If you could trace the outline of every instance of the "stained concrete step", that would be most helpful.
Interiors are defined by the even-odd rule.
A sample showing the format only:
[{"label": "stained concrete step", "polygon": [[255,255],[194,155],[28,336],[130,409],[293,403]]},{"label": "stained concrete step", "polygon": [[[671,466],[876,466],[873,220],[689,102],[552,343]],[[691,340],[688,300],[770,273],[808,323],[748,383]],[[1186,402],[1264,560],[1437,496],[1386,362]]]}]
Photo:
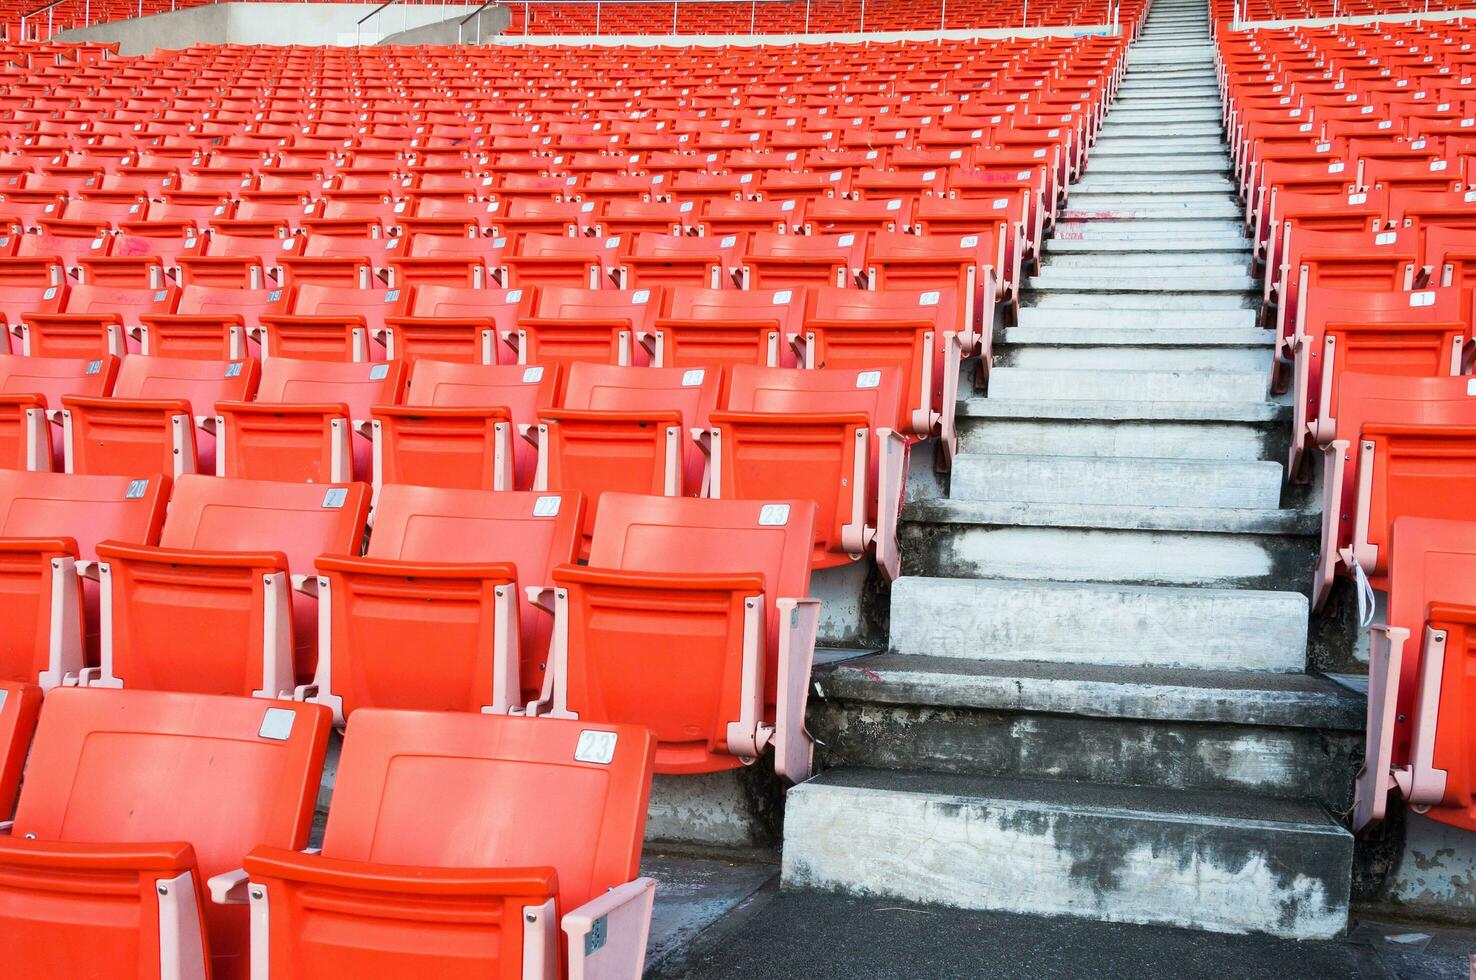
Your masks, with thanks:
[{"label": "stained concrete step", "polygon": [[1038,326],[1055,326],[1074,329],[1155,329],[1167,327],[1197,330],[1214,330],[1255,328],[1257,317],[1254,308],[1230,308],[1193,310],[1167,308],[1147,309],[1140,306],[1116,307],[1085,307],[1073,309],[1045,306],[1024,306],[1019,313],[1019,325],[1023,327]]},{"label": "stained concrete step", "polygon": [[936,498],[911,502],[904,509],[901,532],[904,575],[1070,582],[1102,582],[1308,592],[1321,516],[1313,511],[1194,507],[1156,507],[952,500]]},{"label": "stained concrete step", "polygon": [[[1010,345],[996,354],[996,367],[1035,369],[1095,370],[1107,372],[1139,370],[1149,364],[1154,370],[1191,371],[1237,371],[1270,373],[1273,357],[1272,348],[1267,344],[1243,345],[1213,345],[1209,343],[1138,345],[1124,343],[1104,344],[1074,339],[1070,344],[1049,336],[1042,338],[1006,334]],[[1202,329],[1190,333],[1207,334]]]},{"label": "stained concrete step", "polygon": [[1228,157],[1219,152],[1188,157],[1180,156],[1168,157],[1149,154],[1131,153],[1098,155],[1094,151],[1087,164],[1086,173],[1092,175],[1121,173],[1128,174],[1141,174],[1160,173],[1178,176],[1188,174],[1223,174],[1229,171]]},{"label": "stained concrete step", "polygon": [[1178,293],[1126,292],[1106,294],[1075,293],[1064,290],[1040,293],[1026,293],[1022,301],[1038,309],[1065,310],[1182,310],[1186,316],[1196,316],[1203,311],[1239,310],[1249,308],[1248,297],[1233,293],[1210,293],[1190,294]]},{"label": "stained concrete step", "polygon": [[1092,173],[1071,187],[1072,196],[1083,194],[1155,194],[1167,196],[1198,195],[1231,195],[1235,190],[1235,184],[1223,175],[1210,175],[1174,178],[1171,183],[1162,177],[1121,174]]},{"label": "stained concrete step", "polygon": [[1074,247],[1056,248],[1058,244],[1077,246],[1079,241],[1052,242],[1045,255],[1044,269],[1075,270],[1123,270],[1132,275],[1146,269],[1188,269],[1222,271],[1226,273],[1243,272],[1250,267],[1251,253],[1249,245],[1242,247],[1236,244],[1194,248],[1175,242],[1164,243],[1180,247],[1159,249],[1111,247],[1085,248]]},{"label": "stained concrete step", "polygon": [[1045,403],[1041,411],[1014,417],[974,414],[958,418],[959,451],[966,454],[1009,454],[1030,456],[1125,457],[1168,459],[1258,461],[1285,455],[1288,440],[1282,424],[1237,419],[1125,418],[1106,417],[1083,419],[1068,416],[1061,409],[1070,403]]},{"label": "stained concrete step", "polygon": [[1160,219],[1129,219],[1115,220],[1093,217],[1062,218],[1055,227],[1054,236],[1046,245],[1047,255],[1057,241],[1092,238],[1100,240],[1153,240],[1169,243],[1210,239],[1245,244],[1242,222],[1236,219],[1222,218],[1195,218],[1187,216],[1178,220]]},{"label": "stained concrete step", "polygon": [[1244,795],[945,774],[835,768],[791,790],[786,804],[783,885],[978,909],[1069,915],[1111,921],[1170,924],[1226,932],[1261,932],[1295,938],[1335,937],[1346,926],[1353,837],[1315,804]]},{"label": "stained concrete step", "polygon": [[1144,507],[1268,509],[1280,506],[1283,465],[1274,461],[1175,459],[1127,457],[984,454],[963,453],[953,460],[950,497],[957,501],[1016,502]]},{"label": "stained concrete step", "polygon": [[1307,598],[1299,593],[1230,589],[1171,588],[1078,583],[971,580],[904,576],[892,584],[890,633],[892,653],[950,658],[1022,661],[1131,667],[1162,667],[1283,672],[1305,670],[1308,611]]},{"label": "stained concrete step", "polygon": [[1059,218],[1061,222],[1084,221],[1191,221],[1204,219],[1233,221],[1243,215],[1242,209],[1231,200],[1172,199],[1163,200],[1137,195],[1092,195],[1073,196]]},{"label": "stained concrete step", "polygon": [[1316,800],[1337,811],[1347,807],[1362,745],[1364,698],[1328,680],[1306,674],[1153,667],[1130,667],[878,654],[817,670],[806,724],[819,741],[822,766],[859,766],[998,776],[1029,776],[1048,773],[1054,778],[1179,789],[1227,790]]},{"label": "stained concrete step", "polygon": [[1236,371],[1185,371],[1141,369],[1133,371],[1098,371],[1090,369],[1044,369],[1007,367],[992,370],[989,385],[990,397],[996,399],[1024,398],[1028,399],[1164,401],[1177,402],[1260,402],[1265,400],[1269,385],[1267,373]]},{"label": "stained concrete step", "polygon": [[1079,292],[1098,294],[1106,292],[1187,293],[1244,295],[1257,287],[1257,281],[1243,270],[1234,268],[1220,271],[1210,268],[1176,268],[1172,266],[1155,268],[1066,268],[1046,264],[1040,273],[1032,279],[1030,288],[1035,292],[1048,293]]}]

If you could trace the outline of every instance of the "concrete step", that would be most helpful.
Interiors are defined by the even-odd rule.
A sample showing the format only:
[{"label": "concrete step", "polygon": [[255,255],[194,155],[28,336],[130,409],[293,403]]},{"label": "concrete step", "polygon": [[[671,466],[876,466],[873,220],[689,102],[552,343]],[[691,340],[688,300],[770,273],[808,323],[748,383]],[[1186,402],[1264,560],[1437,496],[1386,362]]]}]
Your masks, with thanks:
[{"label": "concrete step", "polygon": [[1308,600],[1300,593],[1229,589],[1172,588],[1078,583],[1029,582],[903,577],[894,582],[891,597],[891,651],[896,653],[948,658],[1024,661],[1134,667],[1161,667],[1282,672],[1305,670]]},{"label": "concrete step", "polygon": [[1090,416],[1077,417],[1069,400],[1015,403],[1011,400],[972,398],[959,404],[959,452],[966,454],[1095,457],[1197,460],[1260,461],[1285,455],[1288,439],[1284,424],[1235,412],[1166,411],[1157,403],[1132,403],[1138,407],[1112,412],[1121,403],[1107,402],[1090,403]]},{"label": "concrete step", "polygon": [[1243,210],[1230,200],[1171,199],[1162,200],[1146,195],[1082,195],[1072,197],[1067,207],[1061,213],[1059,221],[1188,221],[1202,219],[1235,221],[1243,214]]},{"label": "concrete step", "polygon": [[[1110,372],[1131,372],[1149,366],[1158,371],[1252,372],[1270,374],[1274,352],[1268,344],[1260,343],[1250,346],[1218,345],[1203,342],[1177,346],[1165,343],[1153,346],[1103,343],[1073,337],[1071,343],[1062,342],[1067,338],[1034,337],[1009,331],[1007,335],[1010,345],[998,353],[995,363],[996,369],[1002,367],[1032,369],[1074,369]],[[1200,330],[1190,330],[1202,336],[1211,332]]]},{"label": "concrete step", "polygon": [[1363,699],[1329,680],[1304,674],[1151,667],[1126,667],[878,654],[818,669],[806,725],[819,741],[822,765],[924,770],[990,776],[1036,776],[1173,789],[1222,790],[1315,800],[1336,811],[1347,807],[1362,745]]},{"label": "concrete step", "polygon": [[1180,176],[1188,174],[1223,174],[1229,171],[1228,157],[1221,153],[1198,155],[1190,157],[1176,156],[1171,158],[1150,154],[1133,153],[1097,155],[1094,151],[1087,164],[1086,173],[1090,175],[1113,174],[1146,174],[1159,173]]},{"label": "concrete step", "polygon": [[1044,310],[1076,309],[1099,310],[1105,309],[1180,310],[1192,315],[1205,310],[1237,310],[1249,308],[1246,297],[1237,293],[1116,292],[1099,294],[1064,291],[1054,291],[1041,293],[1027,293],[1023,300],[1029,305]]},{"label": "concrete step", "polygon": [[1106,125],[1116,126],[1137,125],[1155,125],[1166,122],[1208,122],[1218,126],[1223,118],[1218,105],[1206,105],[1202,107],[1191,107],[1187,106],[1162,112],[1126,108],[1114,109],[1106,119]]},{"label": "concrete step", "polygon": [[983,454],[963,453],[953,460],[950,497],[956,501],[1016,502],[1144,507],[1196,507],[1246,509],[1269,509],[1279,507],[1283,469],[1279,462],[1255,460],[1211,460],[1126,457]]},{"label": "concrete step", "polygon": [[1179,137],[1169,134],[1158,135],[1148,134],[1125,133],[1100,136],[1091,152],[1094,157],[1130,154],[1135,155],[1154,155],[1172,158],[1184,156],[1212,155],[1225,158],[1228,164],[1227,147],[1218,136],[1199,136]]},{"label": "concrete step", "polygon": [[1140,306],[1123,308],[1087,307],[1073,309],[1027,306],[1020,309],[1019,322],[1020,327],[1047,326],[1086,330],[1101,328],[1130,330],[1168,327],[1198,330],[1255,329],[1257,311],[1247,308],[1206,309],[1195,311],[1170,308],[1145,309]]},{"label": "concrete step", "polygon": [[1070,187],[1072,196],[1083,194],[1143,194],[1175,197],[1190,195],[1212,195],[1227,196],[1235,192],[1235,184],[1226,177],[1217,174],[1188,176],[1166,179],[1161,176],[1145,176],[1099,173],[1094,172]]},{"label": "concrete step", "polygon": [[1070,291],[1092,293],[1115,292],[1244,294],[1256,288],[1257,280],[1238,269],[1220,271],[1204,268],[1134,268],[1130,267],[1103,269],[1062,268],[1048,265],[1030,281],[1034,291],[1059,293]]},{"label": "concrete step", "polygon": [[1261,372],[1153,370],[1149,368],[1132,371],[1096,371],[1089,369],[1044,369],[1001,367],[990,372],[990,398],[1025,398],[1029,399],[1166,401],[1185,402],[1261,402],[1266,400],[1270,375]]},{"label": "concrete step", "polygon": [[1347,923],[1353,837],[1315,804],[1254,797],[1241,793],[1214,793],[837,767],[789,791],[785,821],[782,880],[785,887],[818,889],[978,909],[1067,915],[1111,921],[1170,924],[1224,932],[1262,932],[1296,939],[1338,936]]},{"label": "concrete step", "polygon": [[901,531],[904,575],[1067,582],[1087,582],[1253,589],[1307,593],[1313,569],[1320,516],[1315,511],[1195,507],[1183,508],[975,501],[935,498],[907,504]]},{"label": "concrete step", "polygon": [[1058,239],[1083,239],[1089,237],[1105,239],[1149,241],[1159,239],[1170,241],[1202,240],[1208,237],[1245,243],[1241,221],[1225,218],[1192,218],[1186,217],[1176,220],[1161,219],[1113,220],[1100,218],[1063,218],[1057,223],[1052,240],[1045,245],[1048,254]]},{"label": "concrete step", "polygon": [[1199,108],[1213,108],[1218,119],[1221,115],[1223,106],[1219,96],[1207,96],[1178,98],[1156,98],[1137,97],[1123,101],[1113,112],[1128,111],[1147,113],[1152,110],[1160,109],[1169,110]]},{"label": "concrete step", "polygon": [[1189,139],[1194,138],[1212,138],[1219,141],[1224,131],[1218,119],[1182,121],[1167,119],[1157,123],[1151,123],[1140,120],[1119,120],[1109,113],[1098,138],[1099,145],[1102,140],[1119,137],[1139,138],[1157,136]]},{"label": "concrete step", "polygon": [[1275,345],[1272,332],[1256,327],[1206,329],[1201,326],[1152,326],[1130,327],[1100,325],[1092,327],[1061,325],[1035,318],[1029,324],[1005,328],[1003,353],[1008,354],[1037,346],[1087,348],[1110,356],[1110,351],[1119,348],[1131,350],[1139,359],[1137,367],[1148,363],[1160,367],[1154,358],[1177,349],[1200,349],[1228,353],[1240,349],[1269,350]]},{"label": "concrete step", "polygon": [[1172,269],[1178,271],[1194,270],[1222,274],[1244,273],[1250,267],[1251,255],[1249,247],[1191,248],[1073,248],[1057,249],[1058,244],[1075,246],[1083,243],[1072,241],[1049,244],[1042,269],[1083,271],[1088,270],[1121,270],[1129,274],[1137,274],[1152,270]]}]

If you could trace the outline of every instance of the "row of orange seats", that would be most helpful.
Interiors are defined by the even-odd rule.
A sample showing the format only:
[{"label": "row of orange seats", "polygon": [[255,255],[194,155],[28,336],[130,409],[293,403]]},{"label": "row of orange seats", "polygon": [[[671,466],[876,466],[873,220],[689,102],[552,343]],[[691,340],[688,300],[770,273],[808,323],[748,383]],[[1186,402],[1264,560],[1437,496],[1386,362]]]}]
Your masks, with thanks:
[{"label": "row of orange seats", "polygon": [[1300,19],[1433,13],[1468,9],[1464,0],[1210,0],[1211,18],[1218,23],[1230,22],[1238,16],[1240,22],[1247,22]]},{"label": "row of orange seats", "polygon": [[1463,172],[1475,148],[1464,98],[1476,31],[1458,22],[1226,32],[1219,41],[1221,71],[1236,129],[1247,223],[1268,272],[1264,321],[1278,329],[1277,382],[1293,389],[1294,426],[1287,479],[1305,481],[1320,462],[1323,532],[1312,592],[1315,607],[1325,609],[1339,579],[1347,580],[1364,625],[1372,625],[1366,756],[1357,786],[1354,826],[1360,830],[1384,818],[1393,795],[1444,823],[1476,831],[1476,762],[1468,729],[1472,700],[1461,664],[1476,646],[1476,525],[1469,505],[1476,491],[1476,377],[1472,376],[1473,284],[1476,253],[1476,201]]},{"label": "row of orange seats", "polygon": [[656,882],[638,875],[656,739],[642,726],[495,714],[370,710],[356,716],[344,739],[321,848],[308,846],[329,740],[329,710],[321,705],[168,691],[51,688],[0,680],[0,814],[15,815],[0,843],[0,872],[7,883],[0,924],[10,971],[29,978],[130,977],[309,980],[371,976],[391,980],[428,976],[638,977],[642,969]]}]

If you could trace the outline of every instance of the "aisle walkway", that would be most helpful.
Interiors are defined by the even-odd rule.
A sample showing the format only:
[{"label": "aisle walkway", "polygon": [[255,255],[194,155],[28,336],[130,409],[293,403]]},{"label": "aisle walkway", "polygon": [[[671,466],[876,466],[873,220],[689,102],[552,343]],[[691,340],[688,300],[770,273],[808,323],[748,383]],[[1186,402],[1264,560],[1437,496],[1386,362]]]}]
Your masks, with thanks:
[{"label": "aisle walkway", "polygon": [[1271,336],[1256,325],[1257,292],[1230,178],[1204,0],[1157,0],[1081,181],[1075,185],[1015,327],[1005,330],[988,389],[960,402],[961,447],[944,495],[913,502],[905,515],[904,574],[891,591],[890,652],[837,666],[817,678],[824,705],[813,713],[829,771],[789,794],[783,849],[785,885],[974,908],[1308,938],[1335,936],[1346,926],[1353,843],[1334,813],[1348,806],[1363,709],[1357,697],[1307,671],[1308,599],[1316,517],[1282,497],[1287,408],[1268,396]]}]

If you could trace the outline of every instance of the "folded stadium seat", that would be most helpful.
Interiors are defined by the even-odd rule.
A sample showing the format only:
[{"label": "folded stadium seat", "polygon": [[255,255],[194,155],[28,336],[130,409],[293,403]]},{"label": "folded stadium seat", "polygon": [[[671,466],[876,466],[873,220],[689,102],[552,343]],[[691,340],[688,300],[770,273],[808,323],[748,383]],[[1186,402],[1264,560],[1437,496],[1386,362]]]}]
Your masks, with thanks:
[{"label": "folded stadium seat", "polygon": [[[254,949],[262,951],[261,971],[277,980],[413,980],[424,977],[636,977],[642,974],[655,882],[637,876],[651,783],[654,736],[639,727],[451,712],[368,711],[358,713],[346,734],[321,853],[300,853],[276,846],[261,846],[245,857],[244,870],[250,878]],[[470,813],[480,814],[477,834],[464,834],[460,823]],[[393,928],[388,928],[383,909],[395,909]]]},{"label": "folded stadium seat", "polygon": [[557,364],[565,366],[580,361],[610,364],[645,364],[647,359],[643,342],[652,331],[661,301],[661,291],[648,289],[619,290],[607,289],[596,290],[551,284],[536,289],[532,315],[519,320],[517,332],[507,339],[516,349],[518,363]]},{"label": "folded stadium seat", "polygon": [[1476,783],[1473,779],[1469,727],[1470,683],[1461,667],[1476,647],[1476,521],[1400,517],[1392,524],[1389,584],[1388,625],[1372,627],[1366,761],[1357,781],[1354,829],[1385,818],[1389,793],[1395,791],[1427,817],[1468,831],[1476,827]]},{"label": "folded stadium seat", "polygon": [[375,406],[399,404],[405,386],[405,362],[350,363],[275,357],[265,360],[255,401],[218,402],[216,406],[217,475],[245,479],[339,483],[355,480],[368,481],[372,473],[371,409]]},{"label": "folded stadium seat", "polygon": [[527,232],[514,239],[514,254],[504,256],[499,276],[504,287],[527,287],[535,285],[559,285],[588,289],[625,288],[621,282],[620,259],[622,241],[621,237],[600,238]]},{"label": "folded stadium seat", "polygon": [[111,394],[104,396],[63,395],[61,419],[64,433],[65,469],[70,473],[126,475],[157,471],[173,474],[215,471],[214,407],[218,401],[249,401],[254,397],[259,380],[259,366],[253,358],[224,361],[130,355],[123,358]]},{"label": "folded stadium seat", "polygon": [[766,366],[793,366],[796,362],[792,341],[802,327],[806,291],[802,289],[761,289],[729,290],[676,285],[667,291],[660,314],[646,340],[653,365],[661,367],[708,367],[718,371],[736,363]]},{"label": "folded stadium seat", "polygon": [[490,216],[490,223],[494,234],[515,239],[528,233],[559,237],[584,237],[595,223],[597,206],[593,201],[554,201],[532,197],[507,197],[501,205],[493,205]]},{"label": "folded stadium seat", "polygon": [[1422,240],[1434,228],[1446,228],[1470,231],[1476,228],[1476,189],[1448,194],[1410,191],[1395,191],[1390,194],[1390,222],[1398,227],[1414,227]]},{"label": "folded stadium seat", "polygon": [[870,552],[889,581],[900,571],[897,529],[907,465],[908,447],[901,405],[905,385],[901,369],[894,367],[862,370],[764,368],[738,364],[729,373],[724,410],[712,414],[711,450],[712,496],[726,498],[809,498],[817,502],[816,538],[812,561],[817,569],[855,562]]},{"label": "folded stadium seat", "polygon": [[59,222],[43,222],[38,233],[22,235],[17,241],[13,254],[19,259],[38,258],[50,259],[59,263],[73,272],[82,258],[106,256],[111,248],[113,237],[106,226],[97,226],[85,223],[73,225]]},{"label": "folded stadium seat", "polygon": [[940,194],[944,192],[948,173],[947,168],[930,168],[919,171],[902,171],[891,169],[862,168],[852,172],[849,183],[851,198],[862,200],[886,200],[910,197],[916,199],[928,194]]},{"label": "folded stadium seat", "polygon": [[787,233],[796,230],[804,223],[804,209],[795,198],[780,200],[749,201],[709,200],[700,209],[700,218],[695,222],[700,234],[719,237],[731,234],[762,232]]},{"label": "folded stadium seat", "polygon": [[796,341],[801,366],[862,370],[888,366],[898,366],[906,380],[902,404],[905,434],[916,440],[939,434],[942,451],[936,465],[947,467],[956,449],[955,409],[963,351],[961,338],[966,327],[963,302],[952,289],[908,290],[858,290],[824,287],[808,291],[803,327]]},{"label": "folded stadium seat", "polygon": [[408,386],[402,406],[373,406],[372,433],[375,489],[389,483],[481,490],[530,489],[533,484],[538,455],[528,437],[541,411],[551,408],[559,384],[558,365],[486,365],[479,363],[457,363],[423,358],[412,361]]},{"label": "folded stadium seat", "polygon": [[1444,159],[1407,161],[1380,159],[1361,161],[1359,180],[1363,186],[1393,190],[1445,193],[1462,189],[1462,181],[1459,167]]},{"label": "folded stadium seat", "polygon": [[716,173],[699,171],[695,172],[676,172],[671,178],[664,192],[674,198],[697,203],[700,207],[712,201],[735,201],[752,200],[758,191],[753,173]]},{"label": "folded stadium seat", "polygon": [[430,357],[440,360],[476,363],[513,363],[516,353],[508,339],[516,330],[521,319],[532,313],[535,291],[531,289],[491,289],[435,283],[422,283],[411,288],[404,314],[385,317],[381,339],[388,359]]},{"label": "folded stadium seat", "polygon": [[9,189],[0,194],[0,211],[9,219],[20,222],[28,231],[36,229],[40,220],[58,217],[65,202],[65,197],[52,190],[37,190]]},{"label": "folded stadium seat", "polygon": [[0,679],[38,684],[45,689],[77,681],[85,667],[99,664],[99,599],[96,570],[98,542],[116,539],[145,546],[157,543],[169,495],[169,480],[157,474],[125,477],[87,476],[0,469],[0,612],[7,626],[0,634]]},{"label": "folded stadium seat", "polygon": [[554,632],[544,698],[529,711],[597,723],[606,718],[650,728],[657,740],[655,771],[676,774],[723,771],[751,763],[772,746],[777,774],[794,783],[809,777],[812,749],[804,718],[819,610],[818,600],[807,598],[816,517],[814,501],[684,499],[611,493],[602,501],[587,566],[566,565],[553,570]]},{"label": "folded stadium seat", "polygon": [[0,930],[13,970],[38,980],[73,978],[213,977],[219,980],[247,980],[250,947],[247,909],[205,903],[210,878],[237,868],[248,850],[261,844],[295,849],[306,845],[330,729],[328,713],[322,706],[168,692],[59,689],[45,696],[10,836],[0,837],[0,864],[7,886],[0,898]]},{"label": "folded stadium seat", "polygon": [[1299,298],[1302,288],[1323,287],[1391,292],[1408,291],[1414,287],[1421,268],[1416,234],[1411,230],[1369,232],[1323,231],[1303,229],[1293,225],[1284,229],[1281,263],[1275,275],[1266,275],[1266,309],[1274,309],[1277,332],[1278,356],[1283,362],[1290,360],[1299,314]]},{"label": "folded stadium seat", "polygon": [[649,287],[689,285],[711,288],[731,288],[736,285],[734,276],[746,247],[746,235],[700,236],[641,233],[627,240],[626,252],[619,258],[620,280],[629,287]]},{"label": "folded stadium seat", "polygon": [[540,695],[550,636],[551,617],[523,595],[552,587],[552,568],[577,560],[584,503],[578,493],[490,492],[388,484],[379,491],[374,530],[364,557],[327,555],[318,561],[318,593],[322,608],[321,648],[312,699],[330,707],[339,723],[364,707],[505,713]]},{"label": "folded stadium seat", "polygon": [[120,355],[137,346],[139,341],[129,344],[131,338],[140,336],[141,316],[174,313],[180,290],[174,286],[155,289],[76,284],[64,293],[59,312],[25,311],[19,332],[22,352],[34,356],[77,357],[97,358],[109,354]]},{"label": "folded stadium seat", "polygon": [[623,236],[647,233],[679,235],[688,233],[695,228],[697,221],[696,203],[689,201],[654,201],[635,199],[615,198],[604,200],[596,230],[597,235]]},{"label": "folded stadium seat", "polygon": [[311,284],[347,288],[364,288],[374,284],[377,271],[386,268],[389,261],[403,254],[405,238],[341,235],[318,232],[306,236],[300,248],[293,253],[280,256],[278,263],[283,284],[289,287]]},{"label": "folded stadium seat", "polygon": [[24,766],[42,701],[42,690],[33,684],[13,681],[0,681],[0,817],[8,821],[12,814]]},{"label": "folded stadium seat", "polygon": [[20,352],[20,329],[26,314],[35,312],[50,313],[58,312],[64,303],[68,285],[64,279],[54,283],[9,283],[0,278],[0,328],[4,328],[0,340],[0,353]]},{"label": "folded stadium seat", "polygon": [[707,491],[706,457],[698,440],[709,430],[709,416],[717,406],[721,373],[717,368],[663,367],[649,368],[577,363],[570,365],[557,408],[540,410],[537,427],[538,459],[534,490],[579,491],[586,501],[583,535],[586,547],[604,493],[613,491],[698,497]]},{"label": "folded stadium seat", "polygon": [[104,396],[111,392],[118,372],[119,358],[109,354],[99,358],[60,358],[3,354],[0,358],[0,467],[48,471],[62,468],[65,445],[61,419],[62,397],[69,394]]},{"label": "folded stadium seat", "polygon": [[1423,231],[1425,269],[1430,285],[1438,287],[1454,287],[1464,290],[1476,287],[1476,228],[1470,229],[1436,226]]},{"label": "folded stadium seat", "polygon": [[999,298],[1017,307],[1022,284],[1021,273],[1026,246],[1025,237],[1027,198],[1023,192],[1008,194],[1003,192],[992,198],[958,199],[927,196],[918,200],[914,216],[914,228],[922,234],[958,236],[959,240],[977,235],[981,244],[990,243],[988,254],[1001,256],[995,269],[999,285]]},{"label": "folded stadium seat", "polygon": [[265,279],[252,286],[251,277],[258,268],[271,282],[281,279],[280,264],[282,259],[300,254],[306,241],[306,236],[277,234],[284,228],[268,227],[260,230],[260,234],[244,234],[239,231],[227,231],[213,224],[207,231],[202,256],[181,263],[181,285],[196,282],[208,285],[229,284],[247,288],[257,288],[271,284]]},{"label": "folded stadium seat", "polygon": [[176,479],[157,547],[106,541],[98,544],[102,616],[112,626],[101,638],[101,667],[83,672],[85,685],[291,698],[294,686],[309,683],[316,669],[318,613],[313,562],[323,554],[357,554],[362,547],[371,493],[367,484],[280,483],[185,474]]},{"label": "folded stadium seat", "polygon": [[869,232],[898,232],[907,230],[912,225],[914,202],[911,198],[893,197],[884,199],[855,200],[851,199],[823,199],[807,202],[804,208],[803,222],[799,225],[807,235],[863,234]]},{"label": "folded stadium seat", "polygon": [[848,196],[851,188],[851,170],[846,168],[817,172],[794,172],[787,169],[769,169],[761,172],[754,186],[762,199],[794,199],[807,201]]},{"label": "folded stadium seat", "polygon": [[383,339],[388,317],[405,315],[411,292],[395,288],[384,289],[304,283],[291,288],[285,314],[260,314],[262,356],[266,358],[277,356],[358,362],[384,359]]},{"label": "folded stadium seat", "polygon": [[[1013,232],[1008,223],[1002,222],[987,230],[956,235],[944,233],[922,234],[885,233],[874,236],[869,244],[865,266],[866,279],[871,289],[951,290],[963,305],[960,343],[965,355],[981,354],[981,367],[986,373],[992,361],[992,329],[996,299],[1002,297],[1007,276],[1019,274],[1019,267],[1009,265]],[[1013,261],[1020,260],[1019,240],[1014,240]]]},{"label": "folded stadium seat", "polygon": [[761,290],[825,285],[850,286],[855,285],[863,269],[869,234],[849,232],[835,235],[797,235],[759,232],[752,235],[744,253],[739,275],[742,288]]},{"label": "folded stadium seat", "polygon": [[[12,254],[0,257],[0,283],[7,291],[13,286],[35,286],[43,289],[50,286],[66,287],[67,281],[67,270],[59,260],[53,257],[38,257],[18,258]],[[7,300],[3,303],[8,310],[14,306]]]},{"label": "folded stadium seat", "polygon": [[1323,444],[1333,438],[1337,424],[1333,400],[1339,374],[1349,371],[1416,376],[1456,375],[1462,372],[1467,344],[1471,336],[1472,296],[1455,289],[1385,292],[1340,289],[1335,287],[1308,287],[1301,291],[1293,360],[1293,434],[1287,472],[1291,477],[1300,475],[1305,445]]},{"label": "folded stadium seat", "polygon": [[1351,554],[1360,481],[1364,477],[1360,469],[1361,433],[1370,424],[1476,427],[1476,393],[1469,389],[1466,376],[1403,376],[1352,371],[1341,374],[1333,391],[1332,410],[1336,417],[1334,436],[1321,447],[1323,511],[1321,542],[1312,593],[1314,607],[1322,608],[1337,574],[1353,574],[1352,566],[1345,559]]},{"label": "folded stadium seat", "polygon": [[493,283],[503,264],[507,239],[503,237],[471,237],[417,232],[411,235],[403,255],[389,260],[389,285],[399,288],[430,283],[444,285],[482,288]]},{"label": "folded stadium seat", "polygon": [[1339,231],[1352,233],[1379,231],[1384,227],[1389,205],[1387,192],[1359,190],[1348,194],[1304,191],[1280,191],[1274,188],[1269,203],[1270,237],[1265,246],[1266,268],[1272,270],[1280,269],[1288,238],[1296,231]]},{"label": "folded stadium seat", "polygon": [[261,316],[286,312],[287,291],[280,288],[249,289],[191,284],[180,289],[178,305],[174,313],[141,316],[140,345],[142,354],[157,356],[174,356],[204,359],[234,359],[259,354],[256,338],[261,332]]}]

